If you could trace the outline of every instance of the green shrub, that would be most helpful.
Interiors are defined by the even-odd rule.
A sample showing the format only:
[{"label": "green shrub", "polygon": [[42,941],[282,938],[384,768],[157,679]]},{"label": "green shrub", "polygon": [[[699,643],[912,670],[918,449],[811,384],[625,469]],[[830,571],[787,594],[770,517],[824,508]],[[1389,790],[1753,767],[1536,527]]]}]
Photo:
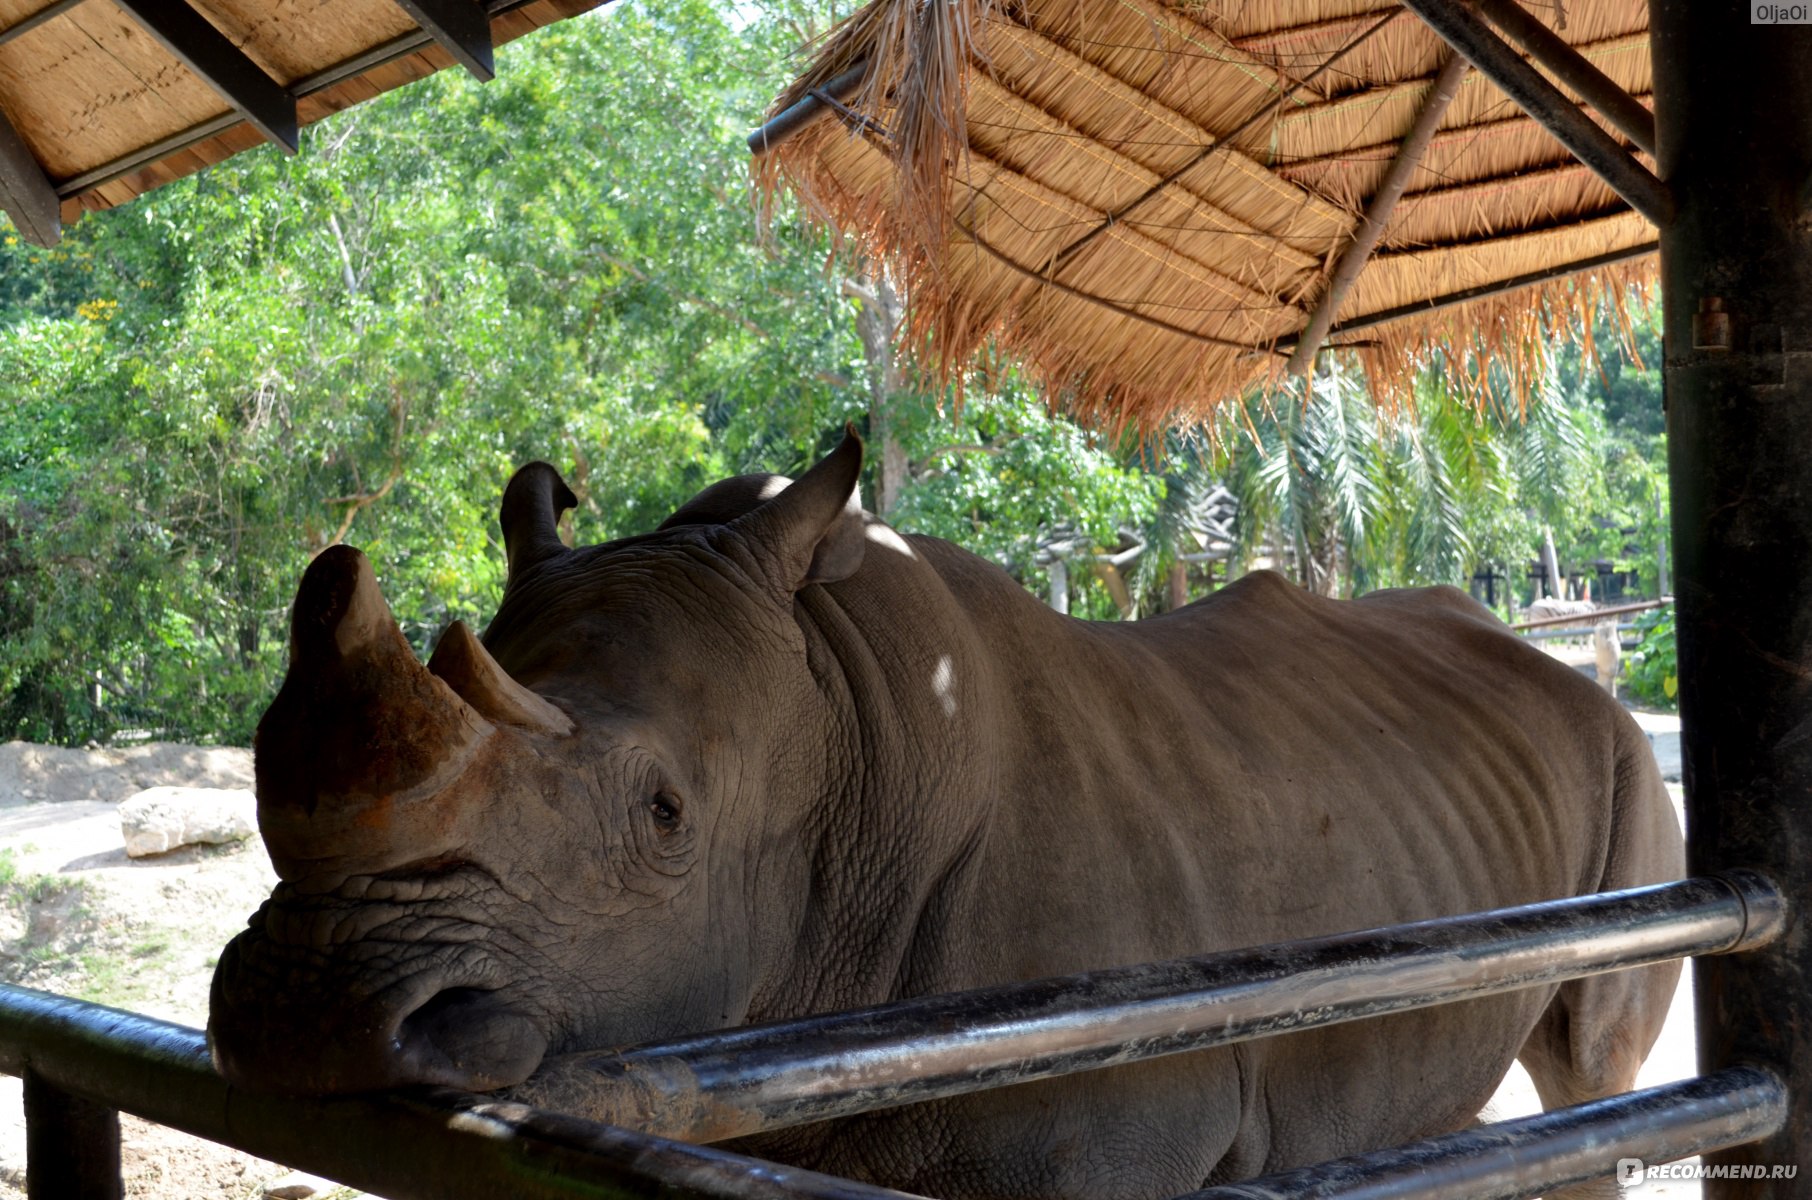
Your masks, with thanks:
[{"label": "green shrub", "polygon": [[1641,641],[1626,662],[1627,690],[1632,697],[1656,707],[1672,709],[1677,705],[1677,663],[1674,610],[1671,606],[1642,613],[1636,621]]}]

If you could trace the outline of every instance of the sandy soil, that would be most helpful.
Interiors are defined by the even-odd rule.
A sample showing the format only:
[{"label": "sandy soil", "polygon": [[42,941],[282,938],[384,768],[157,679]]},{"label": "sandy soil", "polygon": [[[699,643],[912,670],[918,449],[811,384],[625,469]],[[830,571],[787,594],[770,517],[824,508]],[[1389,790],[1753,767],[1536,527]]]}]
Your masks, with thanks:
[{"label": "sandy soil", "polygon": [[[6,744],[0,752],[0,979],[101,1002],[199,1028],[205,1023],[208,985],[218,949],[239,929],[276,880],[257,839],[224,847],[191,847],[137,861],[125,856],[115,810],[118,802],[143,787],[174,783],[204,786],[248,786],[251,771],[247,751],[147,746],[131,751],[70,751]],[[244,1200],[258,1196],[287,1169],[126,1116],[123,1120],[125,1195],[136,1199],[188,1197],[198,1200]],[[1683,982],[1661,1041],[1638,1082],[1644,1088],[1695,1073],[1690,986]],[[0,1200],[24,1200],[24,1131],[19,1080],[0,1076]],[[1533,1113],[1540,1108],[1526,1074],[1516,1066],[1488,1110],[1492,1120]],[[1645,1185],[1638,1200],[1698,1200],[1697,1183],[1670,1182]],[[316,1200],[342,1200],[359,1195],[348,1188],[318,1192]],[[1667,739],[1670,719],[1649,718],[1651,736]]]},{"label": "sandy soil", "polygon": [[[72,995],[195,1027],[206,1021],[207,990],[216,955],[273,886],[276,878],[257,839],[223,847],[188,847],[136,861],[124,853],[116,809],[119,801],[145,787],[169,784],[227,787],[250,786],[250,757],[247,751],[164,746],[89,752],[10,744],[0,747],[0,874],[7,884],[0,908],[0,980]],[[287,1169],[129,1116],[122,1118],[126,1196],[223,1200],[256,1197]],[[23,1197],[25,1154],[20,1081],[0,1076],[0,1198]]]}]

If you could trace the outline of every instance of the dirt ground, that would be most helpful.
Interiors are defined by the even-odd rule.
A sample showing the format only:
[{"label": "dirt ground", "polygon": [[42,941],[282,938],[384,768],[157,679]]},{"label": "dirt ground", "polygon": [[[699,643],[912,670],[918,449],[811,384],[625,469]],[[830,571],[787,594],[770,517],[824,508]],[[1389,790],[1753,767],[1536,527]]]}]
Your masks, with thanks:
[{"label": "dirt ground", "polygon": [[[205,1024],[208,987],[217,953],[266,895],[276,878],[257,838],[225,847],[191,847],[136,861],[125,856],[116,811],[118,801],[145,787],[169,784],[222,787],[250,786],[249,751],[154,745],[123,751],[73,751],[11,743],[0,745],[0,980],[74,996],[197,1027]],[[123,1120],[125,1195],[135,1199],[249,1200],[287,1172],[283,1167],[126,1116]],[[1694,1074],[1690,986],[1683,983],[1659,1045],[1638,1082],[1645,1087]],[[19,1080],[0,1076],[0,1200],[23,1200],[25,1145]],[[1521,1067],[1515,1067],[1487,1113],[1494,1120],[1531,1113],[1540,1107]],[[1647,1184],[1632,1200],[1698,1200],[1696,1183]],[[1643,719],[1666,759],[1671,717]],[[347,1200],[359,1193],[325,1186],[315,1200]]]}]

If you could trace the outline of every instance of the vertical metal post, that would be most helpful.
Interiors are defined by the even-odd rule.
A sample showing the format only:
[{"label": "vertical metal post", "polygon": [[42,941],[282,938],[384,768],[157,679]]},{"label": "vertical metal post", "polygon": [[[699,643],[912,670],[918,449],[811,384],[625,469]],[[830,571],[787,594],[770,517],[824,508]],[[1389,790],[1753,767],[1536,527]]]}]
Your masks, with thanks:
[{"label": "vertical metal post", "polygon": [[117,1111],[70,1094],[27,1069],[23,1077],[24,1109],[27,1125],[27,1194],[30,1200],[123,1200],[119,1119]]},{"label": "vertical metal post", "polygon": [[1708,1198],[1812,1196],[1812,926],[1804,913],[1812,890],[1812,71],[1812,26],[1754,25],[1745,0],[1651,0],[1660,173],[1674,193],[1677,216],[1662,233],[1665,360],[1682,716],[1691,870],[1702,873],[1740,865],[1765,870],[1799,906],[1785,937],[1759,952],[1695,962],[1701,1068],[1750,1063],[1772,1067],[1789,1082],[1793,1102],[1786,1128],[1767,1140],[1711,1156],[1719,1163],[1797,1166],[1796,1180],[1707,1182]]}]

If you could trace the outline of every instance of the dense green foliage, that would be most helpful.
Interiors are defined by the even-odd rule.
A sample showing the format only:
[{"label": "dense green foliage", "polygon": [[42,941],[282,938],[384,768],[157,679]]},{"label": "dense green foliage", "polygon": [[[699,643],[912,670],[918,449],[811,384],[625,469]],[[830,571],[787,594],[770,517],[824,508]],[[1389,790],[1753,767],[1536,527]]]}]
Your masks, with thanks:
[{"label": "dense green foliage", "polygon": [[[532,457],[555,461],[581,497],[574,536],[588,542],[646,530],[704,483],[739,470],[799,471],[868,408],[863,354],[826,240],[783,212],[764,240],[748,197],[745,134],[782,82],[796,36],[769,19],[732,27],[720,5],[624,5],[555,27],[504,51],[497,81],[482,87],[451,71],[308,129],[300,156],[256,151],[75,226],[54,252],[0,243],[0,736],[76,742],[135,727],[184,738],[245,739],[283,664],[287,599],[310,555],[340,539],[367,550],[407,634],[422,648],[454,617],[482,620],[497,600],[502,562],[493,513],[508,473]],[[1115,523],[1149,508],[1156,487],[1062,424],[1008,371],[995,388],[972,391],[960,423],[940,418],[930,396],[902,435],[918,481],[902,499],[901,524],[954,536],[1027,572],[1037,531],[1063,521],[1111,539]]]},{"label": "dense green foliage", "polygon": [[[0,238],[0,736],[76,743],[134,729],[199,740],[244,741],[282,669],[289,595],[311,555],[341,539],[368,551],[406,634],[423,651],[452,618],[483,623],[502,585],[495,505],[510,471],[533,457],[555,462],[581,499],[572,534],[583,543],[646,530],[701,485],[737,470],[797,472],[869,413],[873,375],[844,280],[860,270],[790,212],[758,231],[742,138],[788,74],[798,26],[757,7],[684,1],[615,5],[508,47],[489,86],[450,71],[310,128],[295,158],[260,149],[75,226],[53,252]],[[1239,550],[1249,562],[1268,538],[1309,583],[1345,593],[1395,582],[1463,582],[1479,562],[1520,565],[1550,525],[1565,558],[1621,553],[1620,527],[1651,528],[1659,484],[1657,386],[1623,363],[1583,372],[1562,356],[1544,404],[1478,421],[1430,379],[1412,417],[1377,418],[1355,376],[1331,371],[1310,406],[1253,401],[1216,453],[1186,438],[1162,448],[1108,445],[1059,419],[1011,367],[990,363],[958,406],[906,386],[892,426],[907,464],[893,523],[960,541],[1043,590],[1038,544],[1057,533],[1106,549],[1131,538],[1148,546],[1116,603],[1086,567],[1073,571],[1075,612],[1096,617],[1158,609],[1190,543],[1188,510],[1223,476],[1243,500]]]},{"label": "dense green foliage", "polygon": [[1608,311],[1600,315],[1597,345],[1614,349],[1599,361],[1584,362],[1577,342],[1550,347],[1550,367],[1536,394],[1519,407],[1503,379],[1494,379],[1481,404],[1453,392],[1446,372],[1433,363],[1419,377],[1412,402],[1396,413],[1376,410],[1357,372],[1325,360],[1309,404],[1299,396],[1256,398],[1225,418],[1221,432],[1225,449],[1218,467],[1242,502],[1241,551],[1249,560],[1264,546],[1280,546],[1294,558],[1300,582],[1331,594],[1358,594],[1373,588],[1443,582],[1464,585],[1475,570],[1488,567],[1507,575],[1522,600],[1532,599],[1526,572],[1550,531],[1564,572],[1590,574],[1595,561],[1639,577],[1639,589],[1652,594],[1658,582],[1656,549],[1665,538],[1666,484],[1658,370],[1659,348],[1658,307],[1632,300],[1631,356],[1621,354]]}]

